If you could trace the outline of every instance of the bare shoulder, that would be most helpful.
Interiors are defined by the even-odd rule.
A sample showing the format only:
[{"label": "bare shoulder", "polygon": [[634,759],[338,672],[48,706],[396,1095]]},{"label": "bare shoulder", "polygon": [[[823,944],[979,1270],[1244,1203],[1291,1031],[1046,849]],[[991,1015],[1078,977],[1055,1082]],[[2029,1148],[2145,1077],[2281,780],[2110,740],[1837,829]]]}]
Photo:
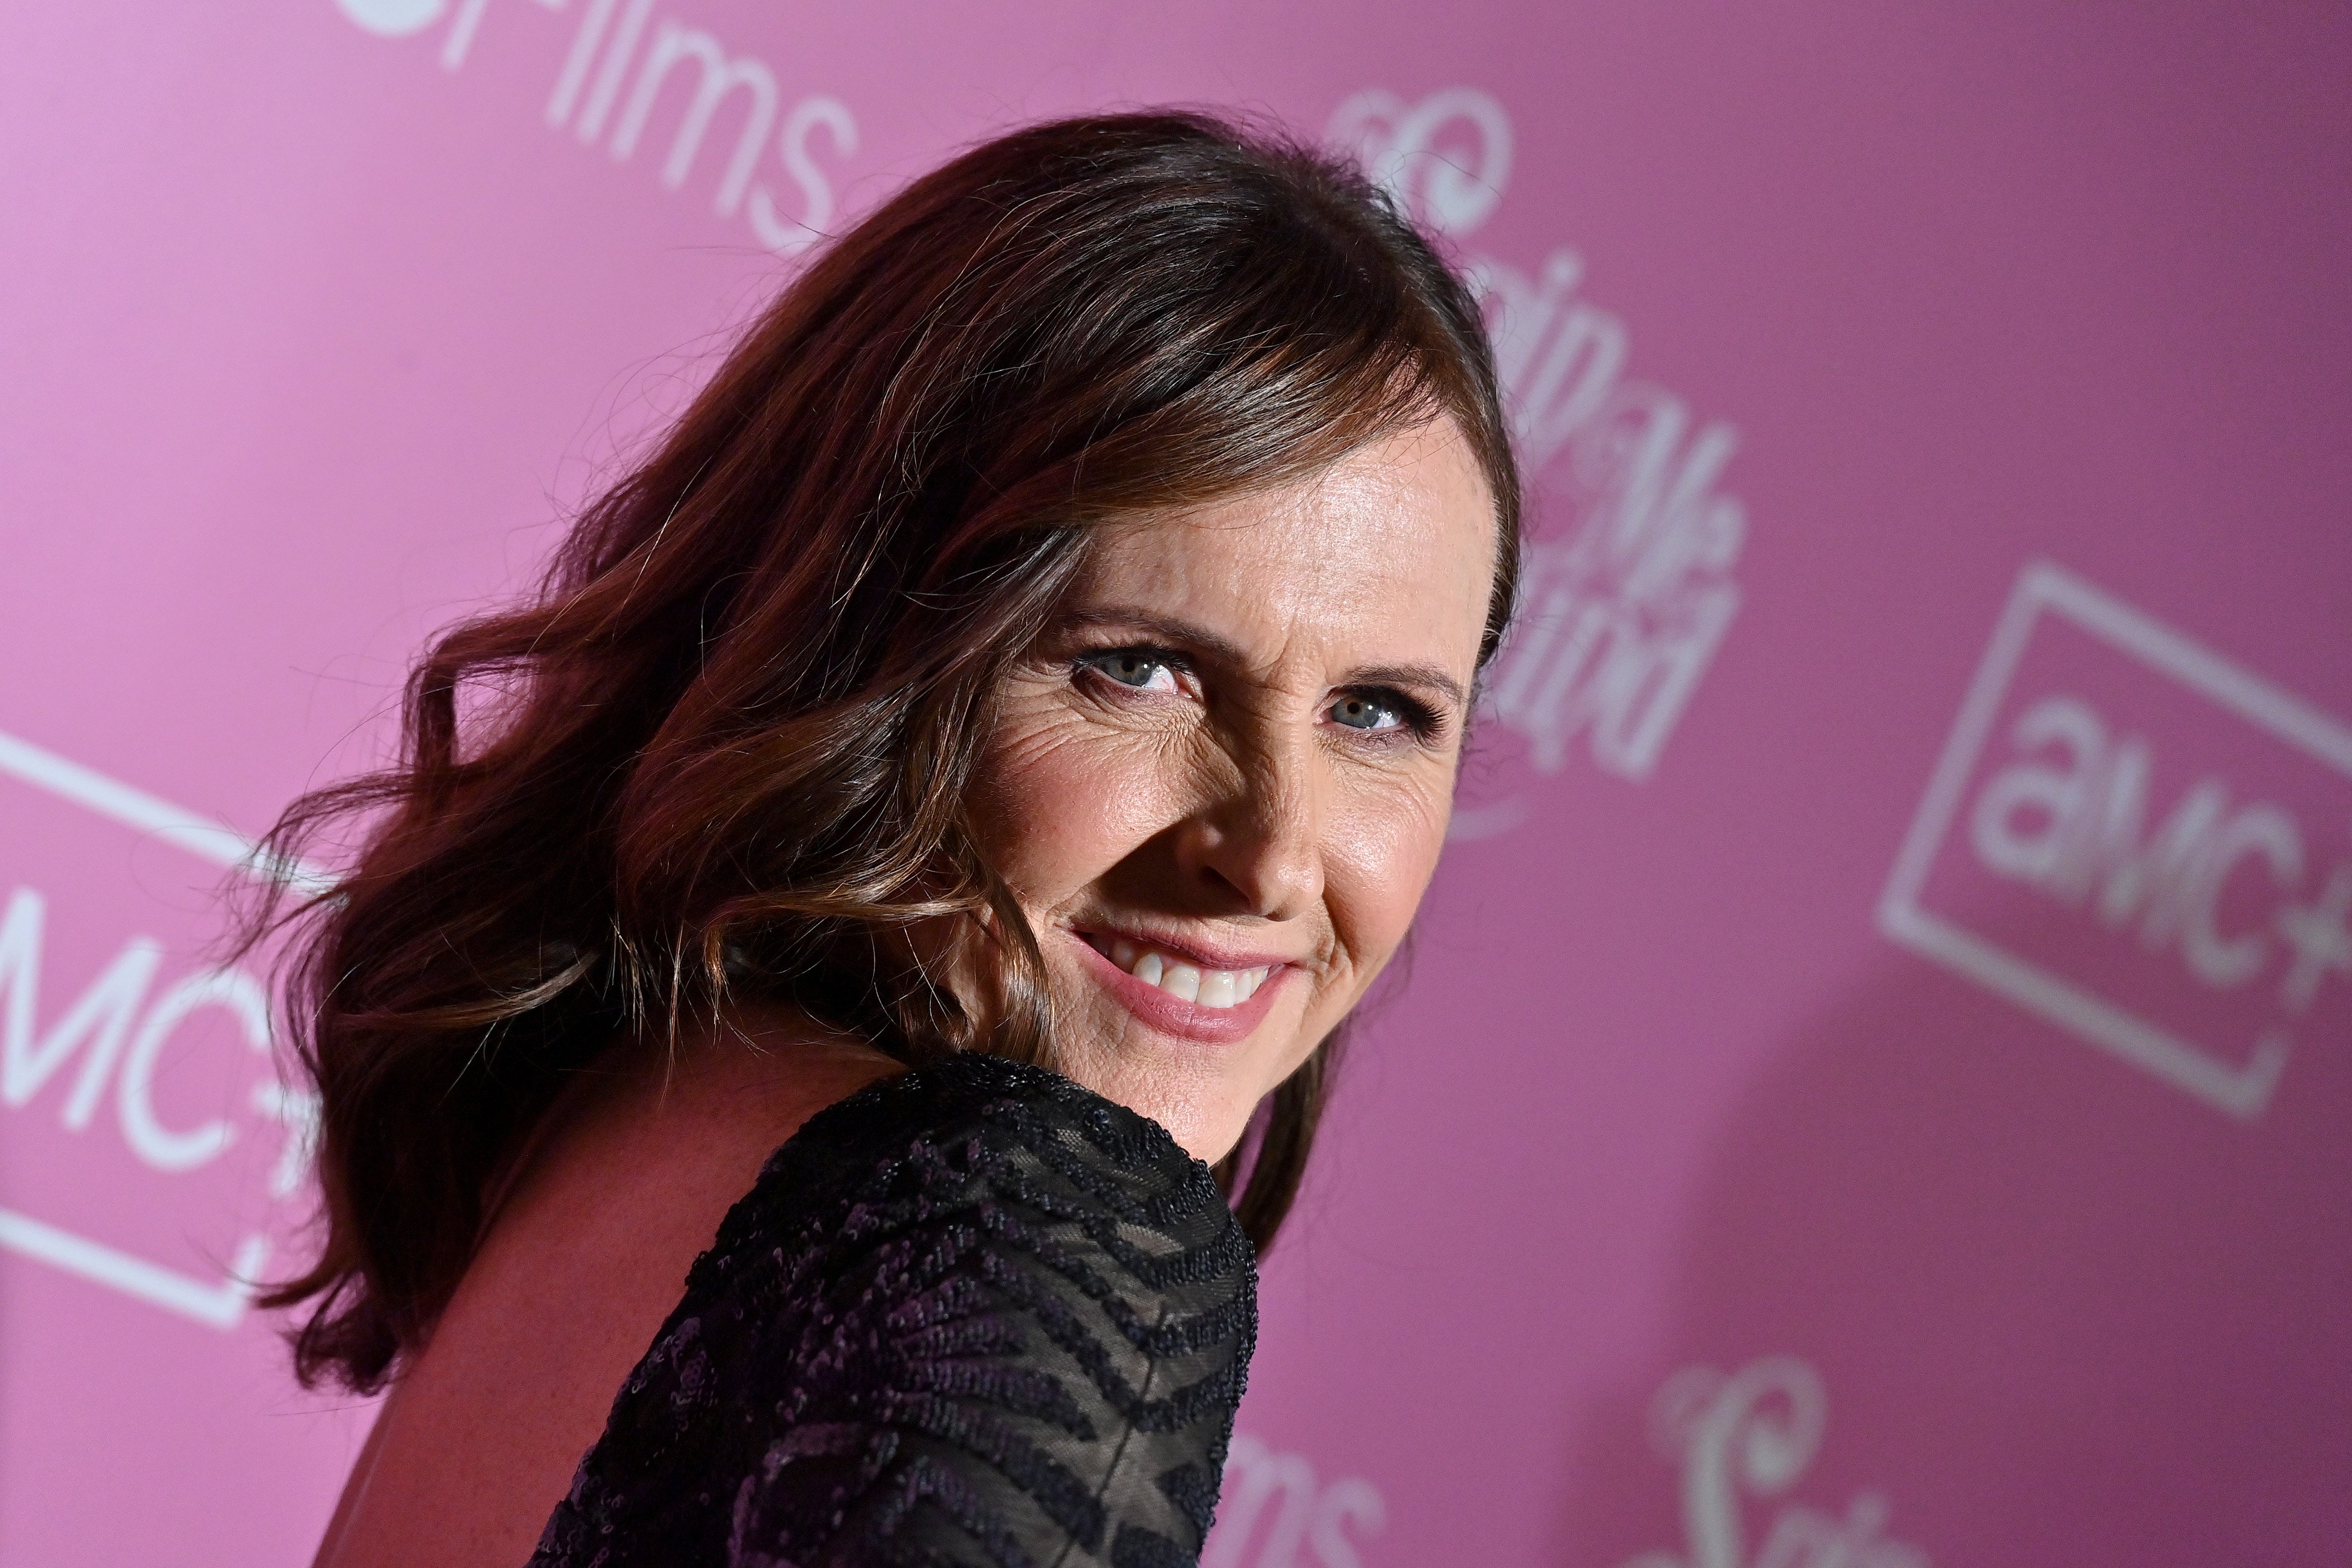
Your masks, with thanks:
[{"label": "bare shoulder", "polygon": [[900,1068],[864,1044],[829,1036],[788,1011],[746,1011],[724,1026],[668,1042],[618,1044],[569,1084],[525,1155],[473,1261],[426,1347],[395,1386],[320,1551],[320,1568],[516,1563],[527,1559],[581,1458],[600,1434],[614,1394],[679,1299],[688,1270],[769,1158],[810,1116]]}]

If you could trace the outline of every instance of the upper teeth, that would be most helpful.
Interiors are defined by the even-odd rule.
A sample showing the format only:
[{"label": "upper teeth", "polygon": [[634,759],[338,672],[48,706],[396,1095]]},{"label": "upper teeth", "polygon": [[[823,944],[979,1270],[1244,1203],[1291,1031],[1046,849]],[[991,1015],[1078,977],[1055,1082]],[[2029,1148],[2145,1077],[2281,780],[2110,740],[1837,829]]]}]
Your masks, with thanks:
[{"label": "upper teeth", "polygon": [[1089,937],[1089,942],[1123,970],[1183,1001],[1210,1008],[1231,1008],[1250,998],[1265,981],[1272,966],[1236,970],[1203,969],[1128,939]]}]

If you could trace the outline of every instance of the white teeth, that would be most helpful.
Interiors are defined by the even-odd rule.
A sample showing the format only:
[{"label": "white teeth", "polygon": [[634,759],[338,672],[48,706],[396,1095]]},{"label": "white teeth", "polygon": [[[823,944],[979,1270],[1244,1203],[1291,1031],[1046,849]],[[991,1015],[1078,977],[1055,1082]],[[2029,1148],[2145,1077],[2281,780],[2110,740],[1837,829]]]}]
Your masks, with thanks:
[{"label": "white teeth", "polygon": [[1088,936],[1088,941],[1121,969],[1185,1002],[1213,1009],[1228,1009],[1249,1000],[1264,984],[1274,966],[1233,970],[1204,970],[1193,964],[1169,958],[1127,937],[1102,938]]}]

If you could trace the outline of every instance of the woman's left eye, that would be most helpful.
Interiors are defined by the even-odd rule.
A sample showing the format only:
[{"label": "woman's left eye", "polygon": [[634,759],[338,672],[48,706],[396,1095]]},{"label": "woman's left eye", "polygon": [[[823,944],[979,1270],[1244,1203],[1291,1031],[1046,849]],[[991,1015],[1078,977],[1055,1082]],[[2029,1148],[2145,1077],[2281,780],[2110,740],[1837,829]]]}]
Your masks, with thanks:
[{"label": "woman's left eye", "polygon": [[1395,706],[1373,697],[1360,694],[1348,694],[1336,699],[1328,710],[1329,717],[1341,726],[1360,731],[1381,731],[1400,728],[1405,723],[1405,718]]}]

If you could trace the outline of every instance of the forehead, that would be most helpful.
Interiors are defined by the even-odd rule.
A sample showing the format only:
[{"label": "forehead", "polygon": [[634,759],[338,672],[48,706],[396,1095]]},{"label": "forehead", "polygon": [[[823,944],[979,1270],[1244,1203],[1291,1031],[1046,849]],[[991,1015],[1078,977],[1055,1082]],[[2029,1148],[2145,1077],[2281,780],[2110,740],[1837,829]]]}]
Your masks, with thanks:
[{"label": "forehead", "polygon": [[1343,658],[1410,657],[1440,661],[1466,679],[1483,630],[1498,548],[1493,501],[1476,459],[1450,420],[1439,420],[1371,442],[1304,480],[1178,513],[1153,516],[1112,528],[1095,552],[1077,595],[1082,605],[1129,605],[1198,622],[1265,659],[1294,651]]}]

